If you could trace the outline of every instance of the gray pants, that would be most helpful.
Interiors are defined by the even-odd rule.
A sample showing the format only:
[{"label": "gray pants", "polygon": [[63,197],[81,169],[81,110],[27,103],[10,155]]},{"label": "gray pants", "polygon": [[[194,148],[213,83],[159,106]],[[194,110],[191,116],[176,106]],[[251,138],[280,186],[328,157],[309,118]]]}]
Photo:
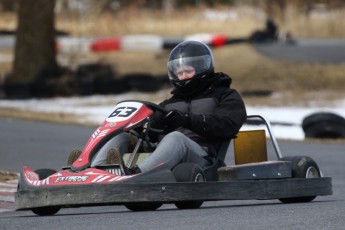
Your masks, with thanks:
[{"label": "gray pants", "polygon": [[[207,165],[208,161],[203,157],[207,156],[207,152],[198,144],[183,134],[177,131],[175,131],[168,134],[164,137],[150,156],[138,165],[138,166],[142,172],[146,172],[152,169],[162,163],[166,164],[170,168],[172,168],[181,162],[190,162],[195,163],[201,166]],[[107,152],[110,148],[117,148],[121,154],[128,152],[128,148],[130,141],[131,136],[127,133],[121,133],[113,138],[105,144],[92,161],[91,166],[92,167],[105,164]]]}]

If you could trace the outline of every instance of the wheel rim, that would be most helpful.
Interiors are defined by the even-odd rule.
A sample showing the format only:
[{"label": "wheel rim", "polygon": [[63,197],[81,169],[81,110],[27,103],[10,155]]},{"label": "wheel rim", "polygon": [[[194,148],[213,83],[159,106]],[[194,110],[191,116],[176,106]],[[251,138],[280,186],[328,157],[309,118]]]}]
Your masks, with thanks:
[{"label": "wheel rim", "polygon": [[195,177],[194,183],[195,182],[204,182],[204,176],[200,173],[198,173]]},{"label": "wheel rim", "polygon": [[314,167],[309,167],[306,172],[306,178],[316,178],[320,177],[318,170]]}]

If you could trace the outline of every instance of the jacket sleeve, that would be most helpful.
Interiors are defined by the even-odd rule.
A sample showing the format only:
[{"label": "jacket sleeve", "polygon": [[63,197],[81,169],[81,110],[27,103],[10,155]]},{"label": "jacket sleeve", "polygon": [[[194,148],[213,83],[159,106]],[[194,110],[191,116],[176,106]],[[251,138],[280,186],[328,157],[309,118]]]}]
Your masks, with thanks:
[{"label": "jacket sleeve", "polygon": [[[165,114],[162,112],[157,110],[152,114],[150,118],[151,122],[151,128],[157,129],[159,130],[163,130],[164,132],[165,127],[165,123],[163,118]],[[156,142],[161,138],[160,135],[162,135],[155,132],[149,132],[149,135],[148,133],[151,142]],[[164,106],[163,102],[159,104],[160,106],[164,107]]]},{"label": "jacket sleeve", "polygon": [[234,138],[243,124],[246,120],[247,115],[244,103],[241,97],[237,91],[233,89],[226,89],[223,93],[219,100],[219,103],[212,114],[191,114],[190,124],[186,127],[200,135],[208,138],[217,140],[222,139],[227,139]]}]

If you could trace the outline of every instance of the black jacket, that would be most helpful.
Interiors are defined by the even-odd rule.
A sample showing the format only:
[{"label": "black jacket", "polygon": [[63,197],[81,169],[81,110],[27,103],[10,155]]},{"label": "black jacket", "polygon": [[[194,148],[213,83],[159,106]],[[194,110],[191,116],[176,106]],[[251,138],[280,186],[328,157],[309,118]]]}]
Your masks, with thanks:
[{"label": "black jacket", "polygon": [[179,92],[177,88],[172,91],[173,96],[159,104],[168,110],[178,110],[185,113],[189,113],[191,118],[189,124],[185,127],[181,127],[176,130],[183,133],[188,137],[200,144],[202,146],[207,148],[210,155],[215,155],[222,142],[234,138],[245,121],[246,119],[246,111],[244,103],[240,95],[236,90],[229,88],[231,81],[230,77],[223,73],[216,73],[212,76],[202,80],[197,88],[191,93],[187,94],[184,92]]}]

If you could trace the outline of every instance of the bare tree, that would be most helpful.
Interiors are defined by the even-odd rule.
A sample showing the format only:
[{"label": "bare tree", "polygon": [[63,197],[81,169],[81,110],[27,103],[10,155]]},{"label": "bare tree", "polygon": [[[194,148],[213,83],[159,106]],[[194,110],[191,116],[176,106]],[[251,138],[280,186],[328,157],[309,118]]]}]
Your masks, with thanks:
[{"label": "bare tree", "polygon": [[31,80],[43,67],[57,67],[55,42],[54,13],[55,0],[19,0],[18,25],[16,36],[15,56],[14,60],[13,71],[10,81],[15,82],[23,82]]}]

